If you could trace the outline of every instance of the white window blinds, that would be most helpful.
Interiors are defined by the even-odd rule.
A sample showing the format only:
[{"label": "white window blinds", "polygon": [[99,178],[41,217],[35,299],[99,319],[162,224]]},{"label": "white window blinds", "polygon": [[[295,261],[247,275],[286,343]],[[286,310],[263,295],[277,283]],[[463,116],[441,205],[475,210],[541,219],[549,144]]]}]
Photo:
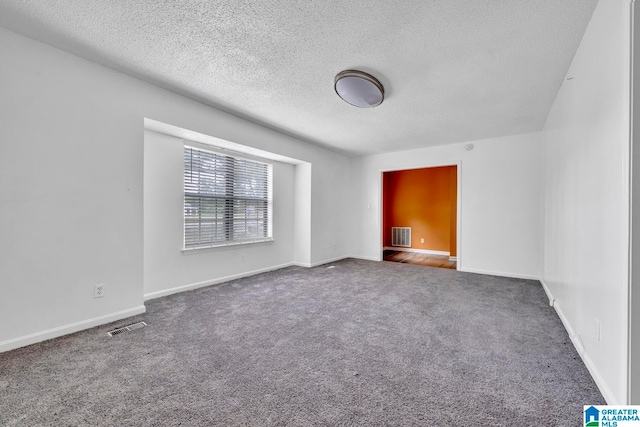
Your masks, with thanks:
[{"label": "white window blinds", "polygon": [[272,239],[272,165],[255,161],[225,155],[185,145],[184,152],[184,249],[193,249],[240,243],[264,241]]}]

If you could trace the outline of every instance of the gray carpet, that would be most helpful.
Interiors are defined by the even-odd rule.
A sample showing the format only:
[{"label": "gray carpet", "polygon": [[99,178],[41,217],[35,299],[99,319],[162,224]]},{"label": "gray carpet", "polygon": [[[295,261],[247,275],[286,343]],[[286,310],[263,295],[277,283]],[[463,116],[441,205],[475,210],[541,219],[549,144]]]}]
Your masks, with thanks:
[{"label": "gray carpet", "polygon": [[[456,426],[574,426],[582,424],[582,404],[605,404],[538,282],[462,273],[456,271],[387,262],[347,260],[335,263],[333,268],[289,268],[147,302],[148,313],[113,324],[0,354],[0,425],[7,426],[408,426],[417,425]],[[146,328],[109,338],[107,330],[139,320],[149,323]]]}]

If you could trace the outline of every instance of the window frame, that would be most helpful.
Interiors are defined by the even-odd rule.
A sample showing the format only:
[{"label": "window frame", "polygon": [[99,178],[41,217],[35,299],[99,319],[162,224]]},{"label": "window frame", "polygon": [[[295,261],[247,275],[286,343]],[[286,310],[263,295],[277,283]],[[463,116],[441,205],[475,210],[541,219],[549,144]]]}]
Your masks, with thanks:
[{"label": "window frame", "polygon": [[[183,219],[182,234],[182,253],[191,253],[227,247],[267,243],[274,241],[273,232],[273,162],[261,157],[253,156],[206,144],[197,143],[193,141],[183,140],[182,161],[183,174],[182,178],[183,190],[183,199],[182,215]],[[188,193],[187,189],[186,150],[193,149],[209,153],[218,156],[222,156],[227,162],[231,159],[252,162],[266,166],[267,187],[264,212],[267,218],[263,220],[267,237],[244,238],[237,240],[233,240],[234,221],[240,221],[246,223],[253,220],[245,217],[237,219],[228,216],[230,212],[234,212],[234,202],[256,200],[245,197],[230,196],[228,192],[236,181],[235,177],[231,178],[230,187],[225,175],[225,186],[227,186],[225,197],[208,195],[202,198],[213,198],[224,201],[225,206],[224,210],[223,227],[225,235],[225,240],[203,242],[187,245],[187,197],[194,197],[194,193]],[[236,175],[236,169],[225,168],[222,173],[227,174],[231,172]],[[260,219],[256,217],[255,222],[259,223]]]}]

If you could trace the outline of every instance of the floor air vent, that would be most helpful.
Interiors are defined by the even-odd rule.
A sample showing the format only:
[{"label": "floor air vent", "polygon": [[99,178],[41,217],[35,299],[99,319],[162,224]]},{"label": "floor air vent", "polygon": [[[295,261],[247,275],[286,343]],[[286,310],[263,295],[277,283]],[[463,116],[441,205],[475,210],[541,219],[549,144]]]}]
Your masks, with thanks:
[{"label": "floor air vent", "polygon": [[121,334],[122,333],[128,332],[142,328],[148,325],[144,322],[139,322],[124,327],[118,328],[108,332],[106,333],[111,337]]}]

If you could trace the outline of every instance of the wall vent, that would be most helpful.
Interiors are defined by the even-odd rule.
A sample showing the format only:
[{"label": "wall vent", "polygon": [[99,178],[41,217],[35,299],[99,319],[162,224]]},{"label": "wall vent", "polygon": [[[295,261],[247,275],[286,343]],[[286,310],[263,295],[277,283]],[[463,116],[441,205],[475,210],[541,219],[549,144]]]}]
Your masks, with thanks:
[{"label": "wall vent", "polygon": [[106,333],[111,337],[121,334],[121,333],[128,332],[138,329],[142,328],[148,325],[144,322],[139,322],[124,327],[118,328],[108,332]]},{"label": "wall vent", "polygon": [[392,227],[392,246],[403,247],[411,247],[411,227]]}]

